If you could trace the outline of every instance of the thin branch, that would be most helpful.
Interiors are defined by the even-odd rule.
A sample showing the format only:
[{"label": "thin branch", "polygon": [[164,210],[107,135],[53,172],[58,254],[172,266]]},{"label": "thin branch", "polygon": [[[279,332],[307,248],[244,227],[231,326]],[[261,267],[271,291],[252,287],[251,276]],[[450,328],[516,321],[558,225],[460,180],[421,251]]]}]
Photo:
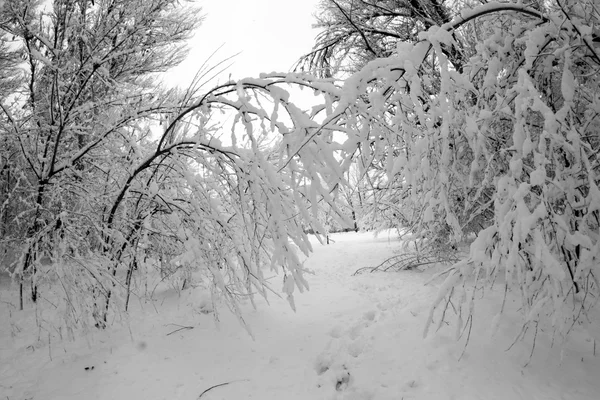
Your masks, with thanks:
[{"label": "thin branch", "polygon": [[199,395],[197,399],[199,400],[204,394],[213,389],[219,387],[231,384],[232,383],[239,382],[250,381],[247,379],[244,379],[240,380],[236,380],[219,384],[212,386],[205,390]]},{"label": "thin branch", "polygon": [[377,52],[373,49],[367,38],[362,30],[356,25],[352,19],[346,12],[338,3],[338,2],[334,0],[330,0],[339,10],[344,16],[347,20],[356,30],[362,38],[366,45],[368,50],[375,56],[378,56]]},{"label": "thin branch", "polygon": [[182,327],[175,330],[167,334],[166,336],[168,336],[180,331],[185,330],[190,330],[195,328],[192,326],[182,326]]}]

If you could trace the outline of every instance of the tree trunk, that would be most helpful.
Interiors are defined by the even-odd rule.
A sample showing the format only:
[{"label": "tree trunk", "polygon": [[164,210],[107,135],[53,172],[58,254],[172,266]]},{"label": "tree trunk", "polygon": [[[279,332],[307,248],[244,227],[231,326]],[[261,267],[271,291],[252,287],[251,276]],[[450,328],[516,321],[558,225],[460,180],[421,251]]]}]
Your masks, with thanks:
[{"label": "tree trunk", "polygon": [[125,311],[128,311],[128,305],[130,297],[131,290],[130,289],[131,284],[132,276],[134,269],[137,269],[137,260],[135,257],[133,261],[130,265],[127,272],[126,281],[127,292],[126,297],[125,307]]}]

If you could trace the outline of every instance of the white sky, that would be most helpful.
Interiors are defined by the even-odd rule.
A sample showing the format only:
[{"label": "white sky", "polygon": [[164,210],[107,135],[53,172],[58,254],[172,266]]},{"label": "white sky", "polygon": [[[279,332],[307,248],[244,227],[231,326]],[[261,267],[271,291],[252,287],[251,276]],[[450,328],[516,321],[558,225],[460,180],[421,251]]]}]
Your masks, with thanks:
[{"label": "white sky", "polygon": [[190,52],[186,61],[180,66],[168,75],[167,82],[181,85],[191,81],[195,73],[202,64],[219,46],[224,45],[211,61],[211,66],[236,53],[242,52],[232,60],[233,64],[218,81],[227,80],[230,73],[233,80],[248,77],[257,77],[262,72],[288,72],[299,57],[311,50],[317,30],[311,28],[315,21],[313,16],[318,0],[195,0],[201,7],[205,18],[197,33],[190,43]]}]

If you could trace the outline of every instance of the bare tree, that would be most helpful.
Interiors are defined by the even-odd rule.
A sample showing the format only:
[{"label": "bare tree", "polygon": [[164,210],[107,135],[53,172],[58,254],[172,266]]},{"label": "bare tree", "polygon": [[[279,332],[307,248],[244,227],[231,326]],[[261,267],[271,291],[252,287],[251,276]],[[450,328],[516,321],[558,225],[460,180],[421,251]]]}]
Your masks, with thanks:
[{"label": "bare tree", "polygon": [[4,102],[2,111],[7,122],[4,138],[16,152],[13,156],[19,168],[17,181],[7,182],[10,204],[25,203],[27,208],[17,214],[7,208],[3,216],[12,231],[2,238],[24,247],[18,274],[31,276],[31,298],[35,302],[38,296],[36,281],[37,266],[40,255],[52,256],[56,238],[64,242],[94,234],[101,236],[99,221],[79,216],[89,215],[87,182],[105,179],[105,166],[112,162],[102,165],[103,156],[118,139],[130,150],[143,134],[135,125],[171,107],[167,94],[160,99],[152,82],[154,74],[165,71],[182,60],[185,54],[183,45],[200,21],[197,11],[182,8],[176,1],[166,0],[147,1],[91,0],[41,2],[26,0],[3,3],[1,27],[5,37],[12,37],[11,48],[4,48],[3,54],[10,58],[19,53],[23,60],[19,67],[25,68],[25,76],[10,93],[10,103]]},{"label": "bare tree", "polygon": [[[301,59],[297,67],[315,72],[324,77],[333,76],[341,72],[355,72],[371,60],[394,54],[397,42],[418,42],[420,33],[434,26],[440,26],[451,21],[453,13],[445,0],[428,0],[424,1],[404,0],[387,0],[383,1],[359,0],[323,0],[316,15],[317,19],[315,27],[322,30],[317,37],[313,50]],[[460,69],[466,57],[461,51],[460,44],[455,44],[444,49],[449,56],[456,69]]]}]

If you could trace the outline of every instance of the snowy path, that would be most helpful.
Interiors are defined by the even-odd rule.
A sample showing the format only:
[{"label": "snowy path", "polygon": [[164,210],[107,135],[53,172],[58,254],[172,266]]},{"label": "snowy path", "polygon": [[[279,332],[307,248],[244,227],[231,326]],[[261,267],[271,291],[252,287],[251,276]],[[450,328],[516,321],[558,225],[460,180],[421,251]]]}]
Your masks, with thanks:
[{"label": "snowy path", "polygon": [[[0,399],[143,399],[194,400],[209,387],[229,382],[206,392],[201,398],[205,400],[236,399],[337,399],[354,400],[383,399],[600,399],[600,356],[591,356],[591,345],[582,334],[566,348],[560,365],[559,349],[551,349],[547,340],[538,336],[536,353],[528,366],[530,343],[519,343],[511,351],[505,352],[519,326],[508,324],[491,341],[486,331],[495,307],[488,301],[479,302],[480,321],[476,321],[470,344],[462,360],[458,361],[465,341],[455,342],[452,327],[423,340],[422,333],[429,305],[440,283],[423,286],[430,273],[409,272],[350,276],[361,266],[375,266],[399,250],[399,245],[385,237],[376,239],[364,234],[335,235],[336,243],[329,246],[315,245],[315,252],[305,264],[316,273],[308,277],[312,290],[296,297],[298,312],[292,312],[285,300],[272,298],[270,307],[261,302],[256,312],[247,306],[245,317],[256,338],[252,340],[232,316],[223,310],[220,329],[216,329],[211,316],[197,313],[186,304],[198,304],[197,293],[187,291],[179,299],[176,293],[165,294],[156,304],[159,314],[148,304],[131,316],[130,329],[98,334],[90,340],[51,346],[52,362],[47,346],[34,349],[21,340],[9,338],[7,329],[1,329]],[[179,327],[167,324],[191,325],[195,328],[167,335]]]}]

